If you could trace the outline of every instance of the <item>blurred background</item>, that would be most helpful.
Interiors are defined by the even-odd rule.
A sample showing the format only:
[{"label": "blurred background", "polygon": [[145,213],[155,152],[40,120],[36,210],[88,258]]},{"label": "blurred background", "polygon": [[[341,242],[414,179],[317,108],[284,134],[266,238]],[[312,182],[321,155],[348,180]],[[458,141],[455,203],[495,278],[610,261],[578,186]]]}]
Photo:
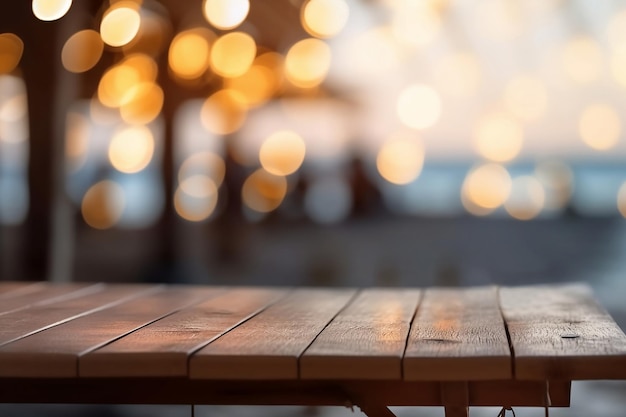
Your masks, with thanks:
[{"label": "blurred background", "polygon": [[214,284],[369,286],[475,285],[578,281],[589,283],[623,328],[626,323],[626,130],[626,2],[619,0],[256,0],[33,0],[2,3],[0,10],[0,280],[184,282]]},{"label": "blurred background", "polygon": [[0,224],[2,240],[1,279],[26,279],[330,285],[403,285],[517,283],[574,280],[597,282],[623,270],[626,205],[626,140],[623,126],[626,103],[626,4],[620,1],[512,0],[276,0],[105,1],[35,0],[3,4],[0,12]]}]

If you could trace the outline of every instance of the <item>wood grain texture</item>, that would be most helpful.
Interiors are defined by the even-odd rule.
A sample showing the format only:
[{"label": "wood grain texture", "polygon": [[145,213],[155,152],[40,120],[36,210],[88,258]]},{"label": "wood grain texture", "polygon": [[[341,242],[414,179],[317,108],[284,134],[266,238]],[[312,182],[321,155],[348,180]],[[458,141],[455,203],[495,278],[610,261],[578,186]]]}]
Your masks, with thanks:
[{"label": "wood grain texture", "polygon": [[26,308],[35,305],[44,305],[81,296],[86,292],[88,293],[97,290],[98,287],[102,287],[102,284],[71,283],[69,284],[41,285],[33,285],[25,287],[18,291],[10,292],[7,296],[0,299],[0,315]]},{"label": "wood grain texture", "polygon": [[626,336],[604,309],[594,300],[590,288],[584,285],[554,286],[545,285],[514,288],[500,288],[501,308],[508,327],[514,352],[516,379],[559,379],[568,380],[591,379],[626,379]]},{"label": "wood grain texture", "polygon": [[8,296],[12,296],[25,291],[28,292],[30,288],[39,287],[44,287],[43,283],[37,282],[6,281],[0,281],[0,299],[4,299]]},{"label": "wood grain texture", "polygon": [[63,323],[137,296],[144,292],[155,291],[160,288],[154,286],[138,285],[103,285],[85,288],[80,295],[49,304],[35,306],[3,315],[0,315],[0,346],[43,330]]},{"label": "wood grain texture", "polygon": [[244,323],[205,347],[193,355],[190,360],[190,377],[195,378],[234,379],[268,379],[298,379],[298,358],[332,319],[356,294],[355,290],[299,289],[253,318]]},{"label": "wood grain texture", "polygon": [[157,376],[164,377],[187,376],[189,355],[257,313],[287,293],[283,289],[239,288],[231,290],[192,307],[187,308],[140,329],[125,337],[81,357],[79,361],[79,375],[84,376],[107,377],[133,376],[138,377]]},{"label": "wood grain texture", "polygon": [[11,377],[78,377],[78,360],[80,356],[184,307],[214,295],[217,290],[180,287],[133,298],[105,309],[91,313],[0,347],[0,376]]},{"label": "wood grain texture", "polygon": [[426,290],[411,329],[403,362],[405,380],[427,380],[452,381],[507,379],[511,377],[511,356],[504,324],[498,305],[497,291],[496,287],[476,287],[478,288],[455,289],[432,288]]},{"label": "wood grain texture", "polygon": [[369,289],[360,293],[356,299],[329,324],[300,358],[300,376],[304,379],[402,379],[401,363],[411,322],[418,304],[421,292],[414,289],[387,290],[383,289]]}]

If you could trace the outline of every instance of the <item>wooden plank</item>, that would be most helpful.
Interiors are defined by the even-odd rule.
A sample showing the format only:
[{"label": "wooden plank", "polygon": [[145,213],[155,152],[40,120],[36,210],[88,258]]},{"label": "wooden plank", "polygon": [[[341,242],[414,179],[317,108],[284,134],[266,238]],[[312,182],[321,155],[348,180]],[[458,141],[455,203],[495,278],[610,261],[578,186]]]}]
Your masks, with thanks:
[{"label": "wooden plank", "polygon": [[182,308],[217,294],[220,290],[179,287],[144,295],[86,315],[6,345],[0,348],[0,376],[9,377],[78,377],[78,360],[80,356]]},{"label": "wooden plank", "polygon": [[111,377],[187,376],[189,355],[256,314],[286,294],[286,290],[276,289],[248,288],[238,288],[230,291],[195,306],[183,310],[169,316],[99,349],[81,357],[79,361],[79,376]]},{"label": "wooden plank", "polygon": [[298,379],[298,358],[337,313],[341,311],[357,292],[355,290],[299,289],[253,318],[234,329],[191,356],[190,361],[190,377],[195,378],[236,379]]},{"label": "wooden plank", "polygon": [[85,288],[80,297],[63,300],[49,304],[35,306],[3,315],[0,315],[0,346],[35,333],[107,307],[139,295],[144,292],[157,291],[161,287],[141,285],[104,285]]},{"label": "wooden plank", "polygon": [[409,289],[388,290],[384,289],[370,289],[363,292],[327,326],[300,358],[300,377],[306,379],[402,379],[401,363],[412,319],[415,313],[421,293],[419,290]]},{"label": "wooden plank", "polygon": [[[91,292],[96,289],[96,286],[102,286],[102,284],[71,283],[67,284],[38,284],[25,287],[20,291],[15,291],[8,294],[0,300],[0,315],[26,308],[35,305],[42,305],[81,296],[86,292]],[[94,287],[90,289],[87,287]]]},{"label": "wooden plank", "polygon": [[454,381],[504,379],[511,378],[511,356],[504,324],[498,305],[497,287],[477,287],[465,289],[451,289],[435,288],[426,290],[411,329],[403,362],[405,380],[425,380]]},{"label": "wooden plank", "polygon": [[500,293],[501,308],[507,324],[514,352],[515,376],[519,379],[556,379],[569,380],[592,379],[626,379],[626,336],[609,315],[594,299],[590,288],[585,285],[551,285],[511,288],[501,288]]},{"label": "wooden plank", "polygon": [[7,281],[0,281],[0,299],[1,299],[7,296],[12,296],[23,291],[27,290],[32,287],[37,287],[42,285],[42,283],[36,282]]}]

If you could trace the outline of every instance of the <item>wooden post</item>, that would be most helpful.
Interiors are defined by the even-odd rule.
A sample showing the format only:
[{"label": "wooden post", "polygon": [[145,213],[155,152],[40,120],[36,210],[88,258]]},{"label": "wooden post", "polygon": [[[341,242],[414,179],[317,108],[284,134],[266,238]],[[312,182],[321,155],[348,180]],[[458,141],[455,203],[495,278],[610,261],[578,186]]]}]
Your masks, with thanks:
[{"label": "wooden post", "polygon": [[56,77],[59,70],[59,62],[54,59],[61,54],[58,46],[47,41],[57,39],[57,24],[37,21],[31,10],[31,2],[19,1],[15,2],[4,2],[0,8],[0,27],[3,32],[11,32],[16,34],[24,41],[24,51],[20,67],[26,83],[28,100],[30,144],[28,173],[29,179],[29,209],[25,227],[24,278],[32,280],[43,279],[47,270],[52,200],[54,189],[53,160],[56,125],[54,121],[54,97],[56,89]]},{"label": "wooden post", "polygon": [[34,280],[50,279],[59,280],[68,280],[71,272],[73,235],[71,209],[64,191],[64,144],[65,118],[68,108],[77,95],[78,87],[77,76],[64,70],[61,63],[61,52],[64,41],[84,23],[84,12],[94,1],[75,2],[68,14],[58,21],[43,22],[34,17],[30,1],[6,2],[0,8],[0,30],[17,34],[24,41],[24,50],[20,70],[25,82],[28,96],[29,136],[30,143],[28,160],[29,208],[25,229],[23,276],[19,279]]},{"label": "wooden post", "polygon": [[452,382],[441,382],[441,399],[445,409],[445,417],[469,417],[469,402],[468,383],[463,381],[459,382],[456,381]]}]

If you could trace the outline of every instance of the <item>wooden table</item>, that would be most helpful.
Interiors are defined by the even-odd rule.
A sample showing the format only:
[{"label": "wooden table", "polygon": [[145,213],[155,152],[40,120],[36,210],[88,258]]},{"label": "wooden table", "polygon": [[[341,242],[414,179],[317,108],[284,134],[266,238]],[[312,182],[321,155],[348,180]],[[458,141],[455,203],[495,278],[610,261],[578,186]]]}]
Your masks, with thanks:
[{"label": "wooden table", "polygon": [[445,406],[446,416],[468,416],[468,406],[569,406],[570,381],[590,379],[626,379],[626,337],[584,285],[514,287],[508,288],[484,287],[456,289],[342,289],[169,286],[136,285],[15,283],[0,283],[0,403],[103,403],[293,405],[358,405],[368,416],[393,416],[386,406]]}]

